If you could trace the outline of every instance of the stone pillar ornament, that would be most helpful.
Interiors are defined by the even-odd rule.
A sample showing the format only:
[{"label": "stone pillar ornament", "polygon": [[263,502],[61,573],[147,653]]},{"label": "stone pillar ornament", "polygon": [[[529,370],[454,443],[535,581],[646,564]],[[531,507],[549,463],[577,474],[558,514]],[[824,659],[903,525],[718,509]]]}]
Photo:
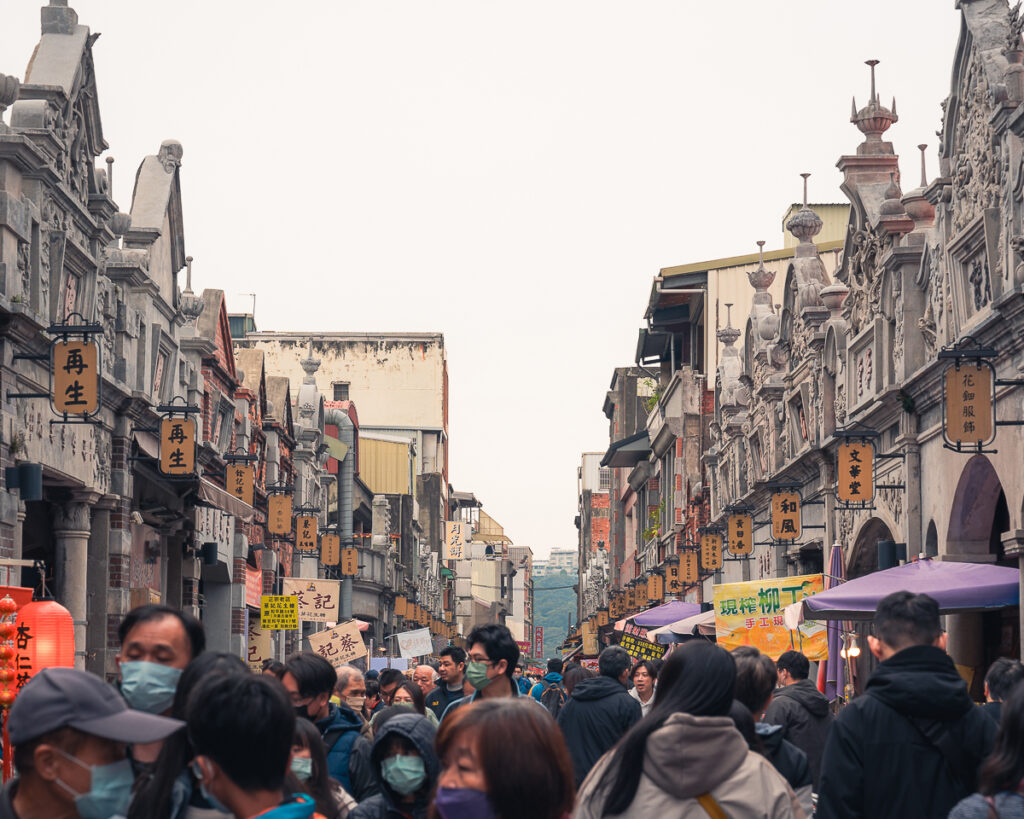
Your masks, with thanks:
[{"label": "stone pillar ornament", "polygon": [[91,532],[91,508],[89,502],[73,501],[56,507],[53,528],[56,544],[56,560],[57,598],[70,612],[74,622],[75,646],[75,668],[85,670],[87,609],[87,576],[88,544]]},{"label": "stone pillar ornament", "polygon": [[7,107],[11,106],[18,99],[20,87],[20,82],[18,78],[10,75],[0,74],[0,133],[6,133],[10,129],[3,123],[3,114]]}]

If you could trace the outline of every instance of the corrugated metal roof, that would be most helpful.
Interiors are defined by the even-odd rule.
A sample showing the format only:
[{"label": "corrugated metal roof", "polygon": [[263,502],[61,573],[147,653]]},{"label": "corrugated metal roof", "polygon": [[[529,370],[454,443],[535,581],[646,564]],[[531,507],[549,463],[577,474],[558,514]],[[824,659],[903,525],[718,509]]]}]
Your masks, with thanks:
[{"label": "corrugated metal roof", "polygon": [[360,476],[374,494],[412,494],[409,481],[410,477],[410,455],[408,442],[382,441],[360,435],[359,443],[360,459]]}]

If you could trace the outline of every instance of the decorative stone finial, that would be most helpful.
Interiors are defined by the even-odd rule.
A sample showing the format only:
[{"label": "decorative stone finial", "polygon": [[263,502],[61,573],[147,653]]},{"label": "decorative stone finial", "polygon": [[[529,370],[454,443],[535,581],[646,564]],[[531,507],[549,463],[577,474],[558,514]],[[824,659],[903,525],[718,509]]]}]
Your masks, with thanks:
[{"label": "decorative stone finial", "polygon": [[914,231],[909,241],[914,244],[924,241],[923,232],[933,226],[935,209],[924,194],[928,184],[926,170],[926,144],[917,145],[921,155],[921,182],[919,188],[911,191],[902,197],[901,202],[906,212],[915,223]]},{"label": "decorative stone finial", "polygon": [[73,34],[78,22],[77,12],[68,7],[67,0],[50,0],[49,4],[41,9],[41,30],[43,34],[58,34],[69,35]]},{"label": "decorative stone finial", "polygon": [[886,190],[884,200],[880,206],[879,210],[880,216],[900,216],[904,214],[904,208],[900,200],[902,196],[900,189],[895,180],[895,173],[890,173],[890,184]]},{"label": "decorative stone finial", "polygon": [[895,109],[895,98],[891,110],[886,108],[879,103],[876,89],[875,66],[879,64],[879,60],[867,60],[866,64],[870,67],[871,75],[871,92],[869,103],[862,109],[858,110],[854,99],[851,120],[864,135],[867,143],[880,143],[882,136],[894,122],[899,121]]},{"label": "decorative stone finial", "polygon": [[731,348],[735,341],[741,336],[741,331],[731,326],[731,303],[726,303],[727,313],[727,322],[725,327],[717,331],[716,336],[727,348]]},{"label": "decorative stone finial", "polygon": [[186,256],[186,288],[181,294],[179,304],[179,310],[187,322],[194,323],[202,312],[204,308],[204,304],[201,298],[195,295],[191,287],[191,279],[193,256]]},{"label": "decorative stone finial", "polygon": [[928,186],[926,171],[926,154],[927,144],[920,144],[916,147],[919,149],[921,156],[921,180],[920,185],[923,189]]},{"label": "decorative stone finial", "polygon": [[18,98],[20,87],[20,80],[16,77],[4,74],[0,74],[0,132],[7,132],[7,127],[3,122],[3,114],[7,107],[13,104]]},{"label": "decorative stone finial", "polygon": [[808,207],[807,184],[810,173],[802,173],[803,183],[803,207],[787,222],[786,227],[801,243],[810,242],[822,229],[823,223],[816,213]]},{"label": "decorative stone finial", "polygon": [[162,141],[157,156],[159,161],[167,174],[173,173],[181,164],[183,153],[183,146],[176,140],[171,139]]},{"label": "decorative stone finial", "polygon": [[759,248],[759,261],[758,266],[755,270],[748,273],[748,279],[751,285],[759,292],[765,291],[770,287],[774,280],[776,275],[774,271],[767,270],[764,265],[763,254],[764,240],[758,240],[757,244]]},{"label": "decorative stone finial", "polygon": [[315,385],[315,375],[321,363],[320,359],[315,358],[313,354],[313,338],[308,339],[307,357],[301,360],[300,364],[306,374],[302,383]]}]

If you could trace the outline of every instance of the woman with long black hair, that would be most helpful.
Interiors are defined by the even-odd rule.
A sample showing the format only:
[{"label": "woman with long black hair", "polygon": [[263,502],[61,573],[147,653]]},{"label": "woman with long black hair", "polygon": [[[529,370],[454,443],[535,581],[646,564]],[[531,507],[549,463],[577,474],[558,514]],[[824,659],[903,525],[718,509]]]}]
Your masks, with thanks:
[{"label": "woman with long black hair", "polygon": [[751,751],[729,717],[735,693],[736,667],[731,655],[709,642],[691,641],[672,653],[660,674],[657,694],[650,714],[630,730],[613,750],[604,756],[587,777],[581,789],[575,815],[579,819],[598,819],[605,816],[677,818],[719,816],[788,819],[805,817],[788,785],[765,758]]},{"label": "woman with long black hair", "polygon": [[979,791],[958,803],[949,814],[949,819],[1024,819],[1024,682],[1017,685],[1003,702],[1000,725],[992,752],[982,765],[979,780]]}]

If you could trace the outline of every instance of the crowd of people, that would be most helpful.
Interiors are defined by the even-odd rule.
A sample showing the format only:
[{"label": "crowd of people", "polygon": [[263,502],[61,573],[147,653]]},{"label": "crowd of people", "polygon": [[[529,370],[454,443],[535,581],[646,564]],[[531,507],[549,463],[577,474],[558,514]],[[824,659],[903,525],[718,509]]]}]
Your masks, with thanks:
[{"label": "crowd of people", "polygon": [[314,652],[299,652],[254,674],[237,656],[207,650],[202,625],[188,615],[157,604],[134,609],[120,626],[119,678],[113,686],[82,670],[44,668],[21,690],[6,720],[16,774],[0,794],[0,819],[210,819],[232,815],[238,819],[555,819],[608,817],[892,817],[970,819],[1024,819],[1024,665],[1008,658],[993,663],[985,679],[986,705],[976,706],[946,650],[937,603],[925,595],[898,592],[880,601],[868,642],[879,663],[861,694],[838,712],[809,680],[810,662],[796,650],[773,659],[748,646],[727,652],[702,638],[679,645],[663,661],[635,661],[618,645],[603,649],[595,671],[555,659],[534,683],[523,675],[518,646],[506,627],[492,623],[472,630],[463,649],[452,645],[441,652],[438,664],[365,673],[351,665],[336,668]]}]

